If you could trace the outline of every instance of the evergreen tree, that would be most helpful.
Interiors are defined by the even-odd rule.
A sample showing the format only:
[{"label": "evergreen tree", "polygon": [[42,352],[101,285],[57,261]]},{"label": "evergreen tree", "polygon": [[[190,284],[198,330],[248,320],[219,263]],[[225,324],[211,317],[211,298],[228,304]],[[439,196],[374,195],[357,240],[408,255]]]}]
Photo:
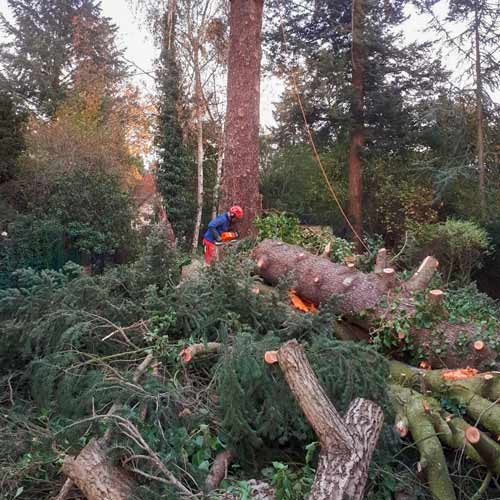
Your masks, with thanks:
[{"label": "evergreen tree", "polygon": [[[377,175],[389,175],[388,169],[407,168],[418,145],[422,120],[416,105],[439,91],[446,78],[441,65],[432,55],[429,46],[424,44],[405,45],[402,34],[396,29],[404,19],[404,1],[391,2],[375,1],[365,2],[362,9],[361,54],[363,63],[362,82],[358,81],[357,92],[353,87],[353,59],[352,46],[353,6],[350,0],[316,2],[312,5],[302,0],[294,0],[286,5],[282,22],[283,3],[276,1],[269,3],[270,28],[266,34],[267,48],[273,55],[271,59],[278,74],[287,76],[285,92],[276,114],[278,125],[273,134],[281,147],[307,142],[302,114],[297,101],[296,90],[300,95],[307,120],[320,153],[334,153],[336,175],[340,169],[346,179],[351,133],[357,127],[363,137],[363,145],[358,152],[363,164],[362,178],[371,177],[370,189],[363,192],[364,220],[369,222],[375,213],[369,205],[376,190]],[[331,218],[339,218],[330,196]],[[336,183],[341,198],[345,186]],[[295,72],[298,89],[294,86],[291,77]],[[321,175],[317,170],[318,183],[322,184]],[[302,171],[293,174],[300,176]]]},{"label": "evergreen tree", "polygon": [[176,58],[175,41],[175,2],[170,1],[169,9],[163,19],[163,28],[162,47],[157,72],[159,99],[159,114],[157,131],[155,140],[158,153],[157,185],[163,197],[166,208],[168,218],[172,225],[175,233],[181,244],[186,243],[186,239],[192,230],[193,224],[193,187],[191,182],[194,177],[194,165],[188,154],[184,145],[182,131],[178,111],[180,95],[180,74]]},{"label": "evergreen tree", "polygon": [[0,45],[0,57],[4,70],[0,77],[0,85],[22,99],[28,107],[44,115],[53,116],[58,105],[65,97],[83,68],[88,72],[92,61],[95,74],[106,75],[112,80],[123,72],[123,65],[120,61],[120,54],[113,40],[117,28],[107,18],[103,17],[97,0],[6,0],[14,20],[10,23],[4,15],[0,15],[0,21],[8,41]]},{"label": "evergreen tree", "polygon": [[17,158],[24,148],[24,142],[22,133],[22,129],[24,121],[24,116],[18,112],[11,96],[4,92],[0,92],[0,184],[10,179],[15,176],[16,162]]},{"label": "evergreen tree", "polygon": [[[447,2],[448,14],[446,19],[442,21],[434,14],[432,7],[436,4],[441,3],[440,0],[423,0],[419,5],[423,11],[431,14],[431,25],[436,32],[441,35],[442,41],[448,45],[459,56],[461,61],[460,65],[467,77],[467,83],[472,83],[475,106],[476,145],[475,150],[477,168],[479,180],[479,196],[482,218],[485,218],[487,210],[487,172],[495,169],[489,168],[488,155],[492,153],[491,148],[495,143],[488,144],[488,123],[492,118],[498,105],[494,103],[491,94],[500,87],[500,11],[499,4],[485,0],[452,0]],[[453,25],[460,24],[464,27],[458,36],[452,36],[449,23]],[[469,93],[468,89],[463,93]]]}]

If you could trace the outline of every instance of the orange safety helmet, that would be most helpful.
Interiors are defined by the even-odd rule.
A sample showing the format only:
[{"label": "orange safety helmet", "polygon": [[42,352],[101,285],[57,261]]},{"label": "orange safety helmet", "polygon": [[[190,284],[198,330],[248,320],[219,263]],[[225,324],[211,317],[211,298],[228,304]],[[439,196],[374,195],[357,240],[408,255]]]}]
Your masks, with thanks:
[{"label": "orange safety helmet", "polygon": [[241,219],[242,218],[244,214],[243,210],[240,206],[236,205],[229,209],[229,214],[237,219]]}]

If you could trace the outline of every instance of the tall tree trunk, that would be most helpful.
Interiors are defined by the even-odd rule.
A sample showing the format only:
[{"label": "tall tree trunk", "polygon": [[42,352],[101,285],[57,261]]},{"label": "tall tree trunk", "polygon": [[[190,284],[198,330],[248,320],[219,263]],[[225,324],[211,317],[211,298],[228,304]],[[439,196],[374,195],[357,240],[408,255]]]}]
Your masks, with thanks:
[{"label": "tall tree trunk", "polygon": [[478,166],[479,174],[479,190],[481,215],[484,219],[486,213],[485,176],[484,130],[483,125],[483,91],[481,67],[480,41],[479,32],[479,22],[478,13],[476,9],[475,14],[475,50],[476,94],[476,111],[477,143]]},{"label": "tall tree trunk", "polygon": [[[352,7],[352,101],[351,109],[352,115],[352,126],[349,156],[348,214],[350,220],[358,236],[362,237],[362,164],[361,155],[364,144],[364,114],[363,110],[364,104],[364,61],[363,38],[364,10],[363,0],[353,0]],[[361,244],[354,234],[353,236],[357,244]]]},{"label": "tall tree trunk", "polygon": [[246,215],[239,225],[239,232],[243,236],[253,233],[252,219],[260,213],[259,178],[259,117],[260,89],[261,39],[263,0],[231,0],[230,23],[230,41],[228,71],[227,107],[225,134],[226,140],[224,172],[222,184],[221,208],[225,210],[234,204],[242,205]]},{"label": "tall tree trunk", "polygon": [[195,252],[198,246],[203,206],[204,190],[204,176],[203,165],[204,157],[203,134],[203,103],[201,77],[201,72],[199,62],[199,46],[198,42],[194,44],[194,61],[195,83],[196,116],[197,126],[197,207],[192,244],[192,251]]}]

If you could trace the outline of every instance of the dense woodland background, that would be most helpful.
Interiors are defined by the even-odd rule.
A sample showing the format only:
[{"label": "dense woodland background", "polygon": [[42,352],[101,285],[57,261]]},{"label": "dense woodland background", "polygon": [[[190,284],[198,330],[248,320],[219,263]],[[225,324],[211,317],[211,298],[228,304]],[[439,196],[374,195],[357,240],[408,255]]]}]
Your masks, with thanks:
[{"label": "dense woodland background", "polygon": [[[264,352],[294,337],[306,345],[309,361],[341,413],[355,397],[367,397],[381,405],[386,415],[383,433],[370,470],[365,499],[433,498],[418,469],[418,450],[392,430],[394,415],[388,390],[389,354],[417,365],[428,358],[406,337],[416,323],[409,318],[378,324],[369,344],[337,341],[332,321],[339,316],[334,304],[324,304],[315,315],[290,309],[285,278],[270,297],[254,294],[256,279],[250,252],[259,241],[273,237],[320,254],[329,243],[332,262],[355,261],[364,272],[372,271],[378,249],[388,248],[391,266],[405,279],[427,254],[436,256],[441,266],[431,286],[446,289],[447,320],[476,325],[481,331],[480,339],[499,352],[500,240],[500,7],[497,0],[265,0],[262,39],[264,71],[282,79],[285,89],[276,107],[274,127],[260,132],[258,170],[252,174],[263,198],[247,210],[260,214],[246,238],[220,263],[191,279],[181,280],[181,268],[199,255],[203,227],[229,203],[228,179],[239,166],[227,158],[229,132],[225,126],[230,4],[227,0],[131,0],[117,8],[133,8],[139,22],[154,38],[160,52],[153,75],[157,92],[148,96],[132,82],[140,69],[127,60],[117,42],[117,27],[103,15],[98,0],[8,0],[9,13],[1,14],[0,73],[0,483],[0,499],[55,498],[65,481],[60,469],[66,455],[76,456],[92,437],[107,435],[110,460],[134,473],[134,494],[141,498],[179,498],[179,489],[165,469],[192,493],[201,491],[218,452],[229,448],[235,456],[217,498],[250,498],[254,478],[270,483],[278,499],[305,499],[313,480],[318,448],[316,439],[279,372],[261,362]],[[500,498],[500,488],[491,472],[448,447],[444,451],[457,498]],[[400,25],[414,12],[427,13],[433,42],[408,44]],[[232,348],[187,367],[178,356],[183,347],[198,342],[222,342]],[[142,186],[153,175],[157,187],[146,222],[142,219]],[[439,403],[447,412],[464,416],[463,403],[442,395]],[[136,368],[150,355],[154,361],[139,382]],[[100,419],[113,407],[118,418]],[[76,486],[66,498],[81,498]],[[335,201],[325,175],[339,199]],[[423,313],[414,321],[427,322]]]}]

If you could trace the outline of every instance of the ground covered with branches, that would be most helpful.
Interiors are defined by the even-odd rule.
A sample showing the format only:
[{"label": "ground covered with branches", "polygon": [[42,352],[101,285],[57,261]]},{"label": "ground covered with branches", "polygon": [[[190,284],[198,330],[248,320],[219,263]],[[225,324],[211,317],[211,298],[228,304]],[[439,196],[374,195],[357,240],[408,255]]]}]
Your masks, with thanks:
[{"label": "ground covered with branches", "polygon": [[[117,267],[97,276],[89,276],[70,263],[60,271],[19,270],[12,277],[13,287],[0,292],[1,422],[3,433],[0,468],[2,498],[53,498],[63,486],[68,457],[75,457],[94,438],[105,439],[110,462],[131,473],[134,494],[139,498],[179,498],[179,494],[207,492],[206,481],[218,454],[230,449],[233,459],[222,482],[211,495],[231,494],[235,498],[250,498],[253,480],[264,480],[275,489],[276,498],[293,499],[305,498],[312,483],[319,449],[315,437],[278,368],[264,363],[264,354],[293,338],[304,344],[309,362],[336,408],[343,413],[351,401],[360,396],[377,402],[385,412],[385,424],[369,474],[365,498],[383,500],[405,493],[411,498],[426,498],[430,494],[418,476],[419,449],[400,436],[393,427],[396,412],[390,399],[388,348],[384,343],[364,344],[336,340],[335,303],[323,305],[316,314],[305,314],[290,307],[286,278],[269,294],[255,292],[259,284],[250,255],[251,243],[231,253],[220,263],[180,283],[180,269],[186,258],[167,246],[161,234],[153,231],[141,256],[135,263]],[[486,469],[450,447],[445,449],[450,475],[461,498],[470,498],[481,488]],[[449,314],[484,322],[493,321],[496,305],[470,289],[457,289],[448,295]],[[180,354],[187,346],[217,342],[223,345],[219,352],[194,357],[187,365]],[[444,394],[438,403],[452,413],[463,414],[465,409]],[[482,498],[497,498],[493,481]],[[78,489],[72,487],[72,498],[79,497]]]}]

